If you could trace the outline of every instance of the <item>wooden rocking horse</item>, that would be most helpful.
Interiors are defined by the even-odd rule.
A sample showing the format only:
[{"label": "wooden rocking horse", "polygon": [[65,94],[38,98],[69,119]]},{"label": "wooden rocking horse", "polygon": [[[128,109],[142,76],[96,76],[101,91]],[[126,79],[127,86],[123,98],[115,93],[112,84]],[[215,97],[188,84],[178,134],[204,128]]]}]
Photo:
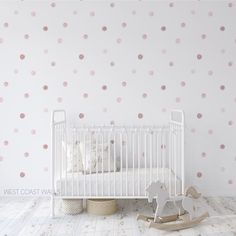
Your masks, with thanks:
[{"label": "wooden rocking horse", "polygon": [[138,215],[137,220],[142,220],[150,222],[149,227],[150,227],[162,230],[168,230],[168,231],[184,229],[196,226],[198,224],[210,215],[206,212],[198,216],[197,208],[195,203],[195,199],[197,199],[202,195],[193,187],[189,187],[184,195],[178,196],[171,198],[170,199],[169,194],[164,184],[159,181],[151,183],[146,190],[147,190],[148,194],[148,201],[152,202],[154,197],[156,197],[157,206],[154,217],[151,217],[143,215]]}]

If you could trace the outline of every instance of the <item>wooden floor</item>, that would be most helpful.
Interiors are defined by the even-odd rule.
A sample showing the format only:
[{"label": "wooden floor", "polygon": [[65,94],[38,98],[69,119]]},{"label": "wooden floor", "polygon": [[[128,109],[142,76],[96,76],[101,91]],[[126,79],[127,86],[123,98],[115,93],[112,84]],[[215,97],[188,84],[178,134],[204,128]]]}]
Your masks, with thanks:
[{"label": "wooden floor", "polygon": [[[236,236],[236,198],[204,198],[202,201],[203,206],[209,211],[211,217],[200,225],[194,228],[170,233],[148,228],[145,223],[136,221],[136,217],[138,213],[151,215],[153,210],[146,200],[118,200],[119,210],[115,215],[106,217],[89,215],[85,212],[75,216],[64,215],[57,210],[57,216],[54,220],[50,218],[50,202],[48,198],[25,198],[5,197],[0,199],[0,236],[26,236],[30,235],[39,236],[69,236],[76,235],[101,236],[116,235],[125,236],[132,235],[136,236],[141,235],[155,235],[202,236]],[[60,202],[57,202],[57,208],[59,209]]]}]

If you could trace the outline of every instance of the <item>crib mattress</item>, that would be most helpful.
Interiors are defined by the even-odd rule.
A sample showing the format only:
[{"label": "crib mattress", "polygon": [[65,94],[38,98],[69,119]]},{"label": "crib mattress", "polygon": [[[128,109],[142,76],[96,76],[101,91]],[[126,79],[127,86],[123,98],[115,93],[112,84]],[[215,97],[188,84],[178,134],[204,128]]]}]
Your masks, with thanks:
[{"label": "crib mattress", "polygon": [[85,175],[82,173],[67,173],[67,177],[62,177],[56,180],[56,191],[57,195],[67,196],[90,197],[98,197],[102,196],[107,197],[135,197],[146,197],[146,187],[153,181],[159,180],[165,183],[168,189],[170,182],[172,192],[174,192],[176,187],[177,192],[180,192],[181,180],[168,168],[156,168],[148,169],[143,168],[135,169],[123,169],[118,172],[95,173],[87,175]]}]

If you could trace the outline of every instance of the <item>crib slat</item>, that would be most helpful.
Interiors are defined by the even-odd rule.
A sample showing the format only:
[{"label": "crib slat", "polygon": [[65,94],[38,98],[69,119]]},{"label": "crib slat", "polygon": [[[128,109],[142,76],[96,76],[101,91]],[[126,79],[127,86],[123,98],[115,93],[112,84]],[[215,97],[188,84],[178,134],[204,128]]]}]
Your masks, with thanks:
[{"label": "crib slat", "polygon": [[135,196],[135,179],[134,170],[135,166],[134,165],[134,155],[135,157],[134,148],[135,147],[134,143],[135,139],[134,141],[134,133],[132,133],[132,149],[133,163],[133,196]]},{"label": "crib slat", "polygon": [[95,148],[96,146],[95,150],[96,164],[96,188],[95,186],[96,192],[96,196],[98,196],[98,133],[95,133]]},{"label": "crib slat", "polygon": [[126,196],[128,196],[128,134],[126,130],[125,134],[126,132]]},{"label": "crib slat", "polygon": [[121,168],[120,172],[121,170],[120,181],[121,181],[120,188],[121,196],[123,196],[123,145],[122,138],[122,134],[120,131],[120,151],[121,167],[119,168]]},{"label": "crib slat", "polygon": [[[87,166],[87,159],[86,154],[87,156],[86,149],[86,135],[87,135],[86,131],[84,132],[83,133],[83,144],[82,144],[84,148],[83,149],[84,164],[83,169],[84,167],[84,197],[87,195],[86,190],[86,174],[87,168],[86,170]],[[78,174],[78,179],[79,177],[79,172]]]},{"label": "crib slat", "polygon": [[137,149],[138,155],[137,153],[138,159],[138,194],[140,197],[140,134],[139,130],[135,131],[137,132],[137,140],[138,138],[137,143]]},{"label": "crib slat", "polygon": [[101,134],[101,138],[102,140],[101,139],[102,145],[102,195],[104,195],[104,132],[100,130]]},{"label": "crib slat", "polygon": [[92,174],[91,165],[92,150],[92,140],[93,142],[92,137],[92,131],[90,128],[89,132],[90,140],[89,139],[90,144],[89,142],[90,150],[89,149],[90,154],[89,156],[90,156],[89,168],[90,182],[90,196],[92,196],[92,176],[91,172]]},{"label": "crib slat", "polygon": [[113,194],[115,197],[116,193],[116,134],[115,131],[113,136],[114,138],[113,142],[114,141],[113,145],[114,155],[114,173],[113,178],[114,184],[113,182],[114,188]]},{"label": "crib slat", "polygon": [[[144,151],[145,165],[145,189],[147,186],[147,134],[145,130],[144,137]],[[147,195],[146,191],[145,193],[145,197]]]}]

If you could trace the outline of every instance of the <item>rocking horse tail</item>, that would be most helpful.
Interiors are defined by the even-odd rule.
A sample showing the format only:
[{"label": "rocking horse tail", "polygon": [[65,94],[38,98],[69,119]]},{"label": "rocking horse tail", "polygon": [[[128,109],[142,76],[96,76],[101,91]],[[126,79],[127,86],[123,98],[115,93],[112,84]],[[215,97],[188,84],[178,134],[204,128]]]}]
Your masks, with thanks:
[{"label": "rocking horse tail", "polygon": [[201,196],[201,193],[198,192],[195,187],[191,186],[189,187],[188,187],[186,191],[185,196],[189,196],[189,194],[192,198],[197,199]]}]

